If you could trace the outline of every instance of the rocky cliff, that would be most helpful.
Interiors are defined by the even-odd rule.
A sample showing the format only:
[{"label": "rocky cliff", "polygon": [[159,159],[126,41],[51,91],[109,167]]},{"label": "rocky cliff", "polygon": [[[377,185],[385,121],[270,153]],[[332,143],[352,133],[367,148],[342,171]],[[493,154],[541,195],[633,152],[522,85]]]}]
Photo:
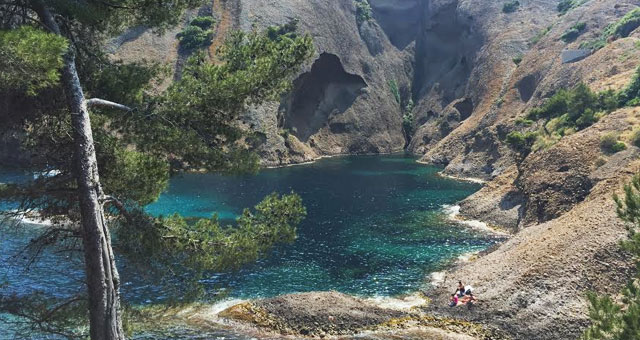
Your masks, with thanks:
[{"label": "rocky cliff", "polygon": [[[429,293],[435,301],[444,301],[455,281],[462,280],[475,286],[482,301],[476,310],[452,315],[496,325],[520,339],[574,339],[587,323],[585,291],[616,293],[632,273],[628,256],[618,250],[618,242],[626,236],[624,226],[616,218],[611,195],[639,169],[638,150],[628,139],[640,121],[639,108],[618,109],[584,130],[567,135],[530,154],[517,168],[513,152],[502,142],[508,133],[522,128],[518,125],[531,109],[540,105],[559,90],[584,81],[592,90],[619,90],[629,82],[640,60],[640,30],[636,30],[624,38],[609,42],[594,54],[578,51],[582,43],[599,38],[605,27],[640,5],[639,0],[605,0],[573,1],[574,7],[565,14],[557,12],[558,0],[520,0],[516,10],[505,14],[502,1],[455,0],[368,0],[331,0],[216,0],[199,11],[214,14],[218,20],[212,52],[229,30],[259,28],[298,19],[302,31],[312,34],[317,53],[294,82],[292,90],[278,102],[251,109],[243,118],[248,127],[264,134],[264,142],[260,149],[264,165],[273,166],[304,162],[326,155],[394,152],[406,149],[421,156],[424,162],[441,164],[448,175],[482,178],[489,182],[482,190],[461,203],[463,215],[512,230],[516,236],[492,252],[449,273],[443,285]],[[178,73],[183,58],[174,39],[179,27],[158,38],[142,29],[133,31],[113,43],[114,57],[133,59],[143,56],[174,65]],[[622,136],[629,149],[612,155],[600,150],[600,137],[613,132]],[[581,22],[584,26],[575,39],[563,39],[564,34]],[[430,307],[429,312],[451,314],[451,310]]]}]

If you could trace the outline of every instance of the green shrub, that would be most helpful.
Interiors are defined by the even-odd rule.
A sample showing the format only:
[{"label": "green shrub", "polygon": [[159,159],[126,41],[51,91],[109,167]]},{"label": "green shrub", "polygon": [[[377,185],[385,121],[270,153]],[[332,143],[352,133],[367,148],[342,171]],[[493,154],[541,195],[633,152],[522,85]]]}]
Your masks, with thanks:
[{"label": "green shrub", "polygon": [[401,104],[401,97],[398,85],[396,81],[397,80],[391,80],[388,82],[390,89],[390,90],[395,100],[398,104]]},{"label": "green shrub", "polygon": [[626,149],[626,145],[622,142],[618,141],[619,136],[615,133],[611,132],[606,134],[601,137],[600,141],[600,145],[603,151],[611,154],[616,153],[622,151]]},{"label": "green shrub", "polygon": [[267,28],[267,36],[272,40],[277,40],[284,36],[286,36],[294,40],[297,36],[296,32],[298,31],[299,19],[294,19],[289,20],[286,24],[280,25],[271,26]]},{"label": "green shrub", "polygon": [[617,142],[614,146],[612,150],[613,153],[616,153],[625,150],[627,147],[625,143],[621,142]]},{"label": "green shrub", "polygon": [[637,28],[640,27],[640,8],[637,8],[627,13],[624,17],[617,21],[611,28],[610,35],[614,35],[620,37],[626,37]]},{"label": "green shrub", "polygon": [[571,90],[567,90],[561,89],[541,106],[530,110],[527,118],[532,120],[547,119],[551,124],[547,124],[548,129],[552,132],[557,132],[562,135],[564,129],[571,128],[579,130],[588,127],[597,121],[598,117],[597,113],[602,111],[609,112],[615,109],[615,94],[611,91],[607,91],[597,94],[592,91],[584,83],[580,83]]},{"label": "green shrub", "polygon": [[570,10],[573,8],[573,1],[571,0],[562,0],[558,3],[557,7],[558,13],[559,11],[561,15],[565,14]]},{"label": "green shrub", "polygon": [[[640,275],[636,272],[635,276],[631,278],[620,294],[615,294],[613,298],[608,296],[598,296],[594,293],[587,294],[590,305],[589,309],[590,325],[585,331],[580,339],[585,340],[629,340],[638,339],[640,326],[638,322],[640,318]],[[640,268],[640,211],[640,177],[637,173],[630,184],[624,185],[624,195],[613,195],[617,207],[616,211],[619,218],[625,222],[628,238],[619,243],[622,249],[632,255],[636,269]]]},{"label": "green shrub", "polygon": [[554,134],[548,135],[541,133],[539,133],[534,144],[533,143],[532,151],[535,151],[548,149],[557,143],[562,137],[562,136],[558,134]]},{"label": "green shrub", "polygon": [[580,31],[582,31],[586,29],[587,24],[584,22],[580,22],[576,24],[572,27]]},{"label": "green shrub", "polygon": [[515,131],[510,133],[506,136],[505,143],[511,148],[517,152],[523,154],[529,153],[538,136],[538,132],[529,132],[523,133]]},{"label": "green shrub", "polygon": [[360,25],[372,19],[372,9],[368,1],[369,0],[357,0],[355,1],[356,11],[356,20],[358,24],[359,25]]},{"label": "green shrub", "polygon": [[595,114],[595,111],[599,111],[597,94],[592,91],[585,83],[580,83],[568,92],[567,103],[567,112],[571,121],[576,121],[589,111],[594,111],[590,114]]},{"label": "green shrub", "polygon": [[413,135],[414,131],[415,118],[413,114],[414,107],[415,105],[412,99],[409,99],[408,103],[407,104],[404,109],[403,122],[402,121],[403,129],[407,137],[407,139],[411,139]]},{"label": "green shrub", "polygon": [[521,55],[517,55],[519,56],[514,57],[512,60],[514,64],[518,65],[522,62],[523,56]]},{"label": "green shrub", "polygon": [[190,25],[177,35],[180,42],[180,46],[187,49],[195,49],[205,47],[211,44],[213,34],[213,30],[205,30],[198,26]]},{"label": "green shrub", "polygon": [[638,147],[640,147],[640,129],[635,129],[632,133],[632,134],[630,138],[630,143],[635,146]]},{"label": "green shrub", "polygon": [[605,112],[611,112],[623,105],[620,104],[620,94],[616,93],[616,91],[610,89],[601,92],[597,94],[598,105],[601,110]]},{"label": "green shrub", "polygon": [[410,98],[406,106],[405,107],[405,113],[412,113],[415,107],[415,104],[413,100],[411,99]]},{"label": "green shrub", "polygon": [[590,126],[597,122],[598,120],[596,113],[593,109],[585,109],[582,114],[575,119],[575,124],[572,125],[574,126],[569,126],[569,128],[574,127],[580,130]]},{"label": "green shrub", "polygon": [[553,27],[553,25],[549,25],[551,26],[548,26],[544,29],[537,33],[531,40],[529,44],[531,46],[536,45],[542,38],[548,34]]},{"label": "green shrub", "polygon": [[502,12],[503,11],[505,13],[512,13],[516,11],[520,5],[519,1],[515,0],[503,4]]},{"label": "green shrub", "polygon": [[610,24],[604,29],[599,38],[588,42],[584,42],[581,46],[581,48],[590,48],[596,50],[602,48],[606,45],[610,38],[625,38],[633,31],[640,26],[640,7],[630,11],[623,17],[614,23]]},{"label": "green shrub", "polygon": [[569,11],[582,5],[588,1],[590,0],[562,0],[558,3],[557,8],[560,16],[561,16],[565,14]]},{"label": "green shrub", "polygon": [[568,90],[560,89],[550,98],[541,106],[536,108],[531,109],[527,117],[532,120],[543,119],[548,119],[560,116],[567,112],[568,103]]},{"label": "green shrub", "polygon": [[210,16],[198,16],[193,19],[190,23],[190,25],[199,27],[204,30],[211,28],[215,22],[215,20]]},{"label": "green shrub", "polygon": [[534,124],[534,121],[526,118],[521,118],[523,117],[516,119],[515,122],[516,125],[526,126],[530,126]]},{"label": "green shrub", "polygon": [[561,37],[562,40],[567,43],[575,41],[584,31],[586,27],[586,23],[582,22],[576,24],[566,31],[565,31]]},{"label": "green shrub", "polygon": [[414,116],[412,113],[408,112],[403,115],[403,121],[402,123],[403,129],[409,140],[412,136],[414,131],[413,132],[414,126]]},{"label": "green shrub", "polygon": [[630,83],[623,89],[619,93],[617,99],[619,106],[637,106],[640,102],[640,67],[638,67]]}]

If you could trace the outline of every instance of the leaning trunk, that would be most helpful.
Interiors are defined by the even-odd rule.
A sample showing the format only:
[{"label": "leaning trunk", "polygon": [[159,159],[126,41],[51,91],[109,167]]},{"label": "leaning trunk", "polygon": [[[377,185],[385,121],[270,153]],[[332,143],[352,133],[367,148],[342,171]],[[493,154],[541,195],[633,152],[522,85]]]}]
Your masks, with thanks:
[{"label": "leaning trunk", "polygon": [[[90,334],[92,340],[118,340],[125,339],[121,321],[119,295],[119,278],[111,245],[110,235],[106,223],[101,199],[103,195],[99,179],[97,161],[87,105],[77,72],[74,52],[71,48],[64,59],[64,66],[62,81],[71,114],[71,119],[75,149],[74,150],[75,175],[78,188],[79,207],[81,214],[83,243],[88,291],[90,319]],[[37,11],[41,21],[57,34],[61,34],[59,27],[42,1],[37,1]]]},{"label": "leaning trunk", "polygon": [[83,229],[83,241],[86,272],[89,295],[91,340],[109,340],[124,339],[120,315],[119,292],[119,278],[111,245],[110,235],[105,220],[103,208],[100,201],[102,192],[99,180],[97,163],[89,116],[86,104],[76,71],[74,57],[71,53],[65,57],[64,84],[71,110],[75,149],[74,153],[75,171]]}]

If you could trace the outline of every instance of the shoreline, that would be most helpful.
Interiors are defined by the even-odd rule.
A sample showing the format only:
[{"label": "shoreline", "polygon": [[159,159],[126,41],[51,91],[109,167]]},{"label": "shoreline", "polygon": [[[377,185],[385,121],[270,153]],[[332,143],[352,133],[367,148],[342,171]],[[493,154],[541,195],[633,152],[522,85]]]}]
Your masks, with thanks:
[{"label": "shoreline", "polygon": [[[441,177],[460,181],[475,183],[484,185],[490,181],[481,178],[456,176],[444,173],[444,170],[441,171],[437,173]],[[435,164],[418,159],[416,162],[420,164],[431,166],[435,166]]]},{"label": "shoreline", "polygon": [[[439,316],[424,311],[432,302],[427,293],[438,288],[444,283],[447,276],[454,268],[470,262],[482,256],[484,250],[463,253],[451,259],[453,267],[449,266],[444,270],[431,273],[424,277],[426,287],[413,290],[397,296],[374,296],[344,295],[360,300],[362,306],[373,306],[385,310],[406,313],[406,319],[411,319],[411,315],[427,318],[435,318]],[[214,315],[209,314],[209,320],[220,327],[231,327],[238,332],[259,338],[263,337],[275,336],[279,338],[289,338],[293,334],[282,334],[280,330],[253,323],[249,320],[241,319],[231,319],[221,314],[240,306],[252,305],[266,299],[257,297],[256,299],[238,300],[238,304],[232,304],[233,300],[226,301],[207,308],[209,311],[214,310],[218,312]],[[456,205],[442,207],[442,211],[452,222],[459,223],[473,229],[492,234],[503,239],[500,243],[502,243],[512,236],[512,234],[492,227],[486,223],[479,220],[466,220],[460,217],[460,206]],[[404,322],[393,318],[373,329],[364,329],[353,334],[338,337],[342,339],[351,338],[355,339],[364,334],[383,334],[387,332],[393,332],[403,329],[429,329],[429,327],[417,324],[405,328],[399,327]],[[330,294],[336,292],[324,291],[314,291],[307,293],[293,293],[293,295],[300,294]],[[481,323],[473,323],[478,327],[492,329],[493,326]],[[265,300],[286,298],[292,294],[282,294]],[[305,336],[297,334],[297,338],[317,339],[319,336]],[[468,335],[461,331],[448,334],[461,335]],[[461,319],[451,319],[448,321],[459,322],[465,322]],[[316,310],[323,310],[327,307],[323,307]],[[313,300],[308,302],[313,306]],[[329,305],[328,310],[334,307]],[[336,338],[335,335],[328,338]]]},{"label": "shoreline", "polygon": [[473,220],[467,219],[462,216],[460,211],[461,209],[460,205],[443,205],[442,208],[443,213],[445,213],[450,221],[461,224],[475,230],[489,233],[497,236],[509,238],[513,235],[512,234],[500,228],[491,225],[487,223],[480,220]]},{"label": "shoreline", "polygon": [[[429,273],[423,277],[424,287],[415,287],[411,290],[396,296],[371,296],[349,295],[361,301],[363,306],[374,306],[379,308],[407,313],[413,313],[418,311],[423,307],[428,306],[431,302],[424,292],[434,289],[444,282],[446,275],[452,270],[447,265],[446,270]],[[254,336],[259,334],[253,333],[258,330],[260,337],[274,335],[271,331],[278,331],[274,329],[263,329],[257,325],[248,325],[236,320],[230,320],[220,314],[236,306],[253,303],[264,299],[259,298],[245,299],[231,298],[213,304],[204,306],[197,314],[199,320],[203,322],[203,326],[218,328],[222,329],[227,328],[239,333]],[[468,227],[472,229],[492,234],[501,237],[510,237],[510,234],[495,228],[479,220],[466,220],[460,216],[460,205],[444,205],[441,209],[448,220]],[[388,153],[386,154],[363,154],[355,155],[351,154],[325,155],[308,162],[269,167],[265,168],[272,169],[312,164],[326,158],[357,156],[377,156],[392,155],[398,153]],[[448,260],[456,267],[470,261],[479,255],[482,251],[474,251],[460,254]],[[484,185],[487,181],[471,178],[461,178],[438,172],[440,176],[459,181],[466,181]],[[37,216],[22,216],[21,222],[38,225],[45,225],[51,222],[39,220]],[[417,161],[417,163],[428,166],[433,164]],[[278,298],[288,294],[281,294],[273,298]],[[320,291],[311,293],[330,293]],[[190,323],[187,317],[185,323]]]},{"label": "shoreline", "polygon": [[[452,179],[454,180],[467,182],[484,185],[484,184],[488,183],[488,181],[480,178],[470,177],[462,177],[446,174],[442,171],[438,172],[438,175],[444,178]],[[429,163],[420,163],[423,164],[429,165]]]},{"label": "shoreline", "polygon": [[277,165],[268,165],[261,168],[263,169],[275,169],[291,167],[303,165],[308,165],[313,164],[323,159],[337,158],[339,157],[362,156],[379,156],[400,155],[402,154],[407,155],[418,156],[413,154],[400,151],[395,152],[379,153],[359,153],[355,154],[351,153],[344,153],[329,155],[322,155],[317,157],[312,160],[298,163],[293,163]]}]

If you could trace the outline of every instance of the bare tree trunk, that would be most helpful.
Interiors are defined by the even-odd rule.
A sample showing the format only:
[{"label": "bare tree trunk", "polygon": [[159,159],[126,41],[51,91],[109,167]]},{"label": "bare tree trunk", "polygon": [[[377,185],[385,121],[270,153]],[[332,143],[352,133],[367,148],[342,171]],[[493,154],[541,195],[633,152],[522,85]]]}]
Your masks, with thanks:
[{"label": "bare tree trunk", "polygon": [[[62,76],[62,82],[67,98],[71,114],[71,119],[75,148],[74,152],[75,174],[78,187],[79,206],[81,214],[83,230],[83,244],[85,259],[85,267],[89,298],[90,326],[91,340],[125,340],[120,312],[119,287],[120,283],[110,239],[110,234],[106,224],[103,208],[101,201],[103,194],[99,179],[97,162],[88,109],[81,84],[77,72],[75,61],[75,54],[72,48],[64,57],[64,68]],[[34,1],[34,6],[41,20],[54,32],[61,35],[59,27],[43,1]]]}]

